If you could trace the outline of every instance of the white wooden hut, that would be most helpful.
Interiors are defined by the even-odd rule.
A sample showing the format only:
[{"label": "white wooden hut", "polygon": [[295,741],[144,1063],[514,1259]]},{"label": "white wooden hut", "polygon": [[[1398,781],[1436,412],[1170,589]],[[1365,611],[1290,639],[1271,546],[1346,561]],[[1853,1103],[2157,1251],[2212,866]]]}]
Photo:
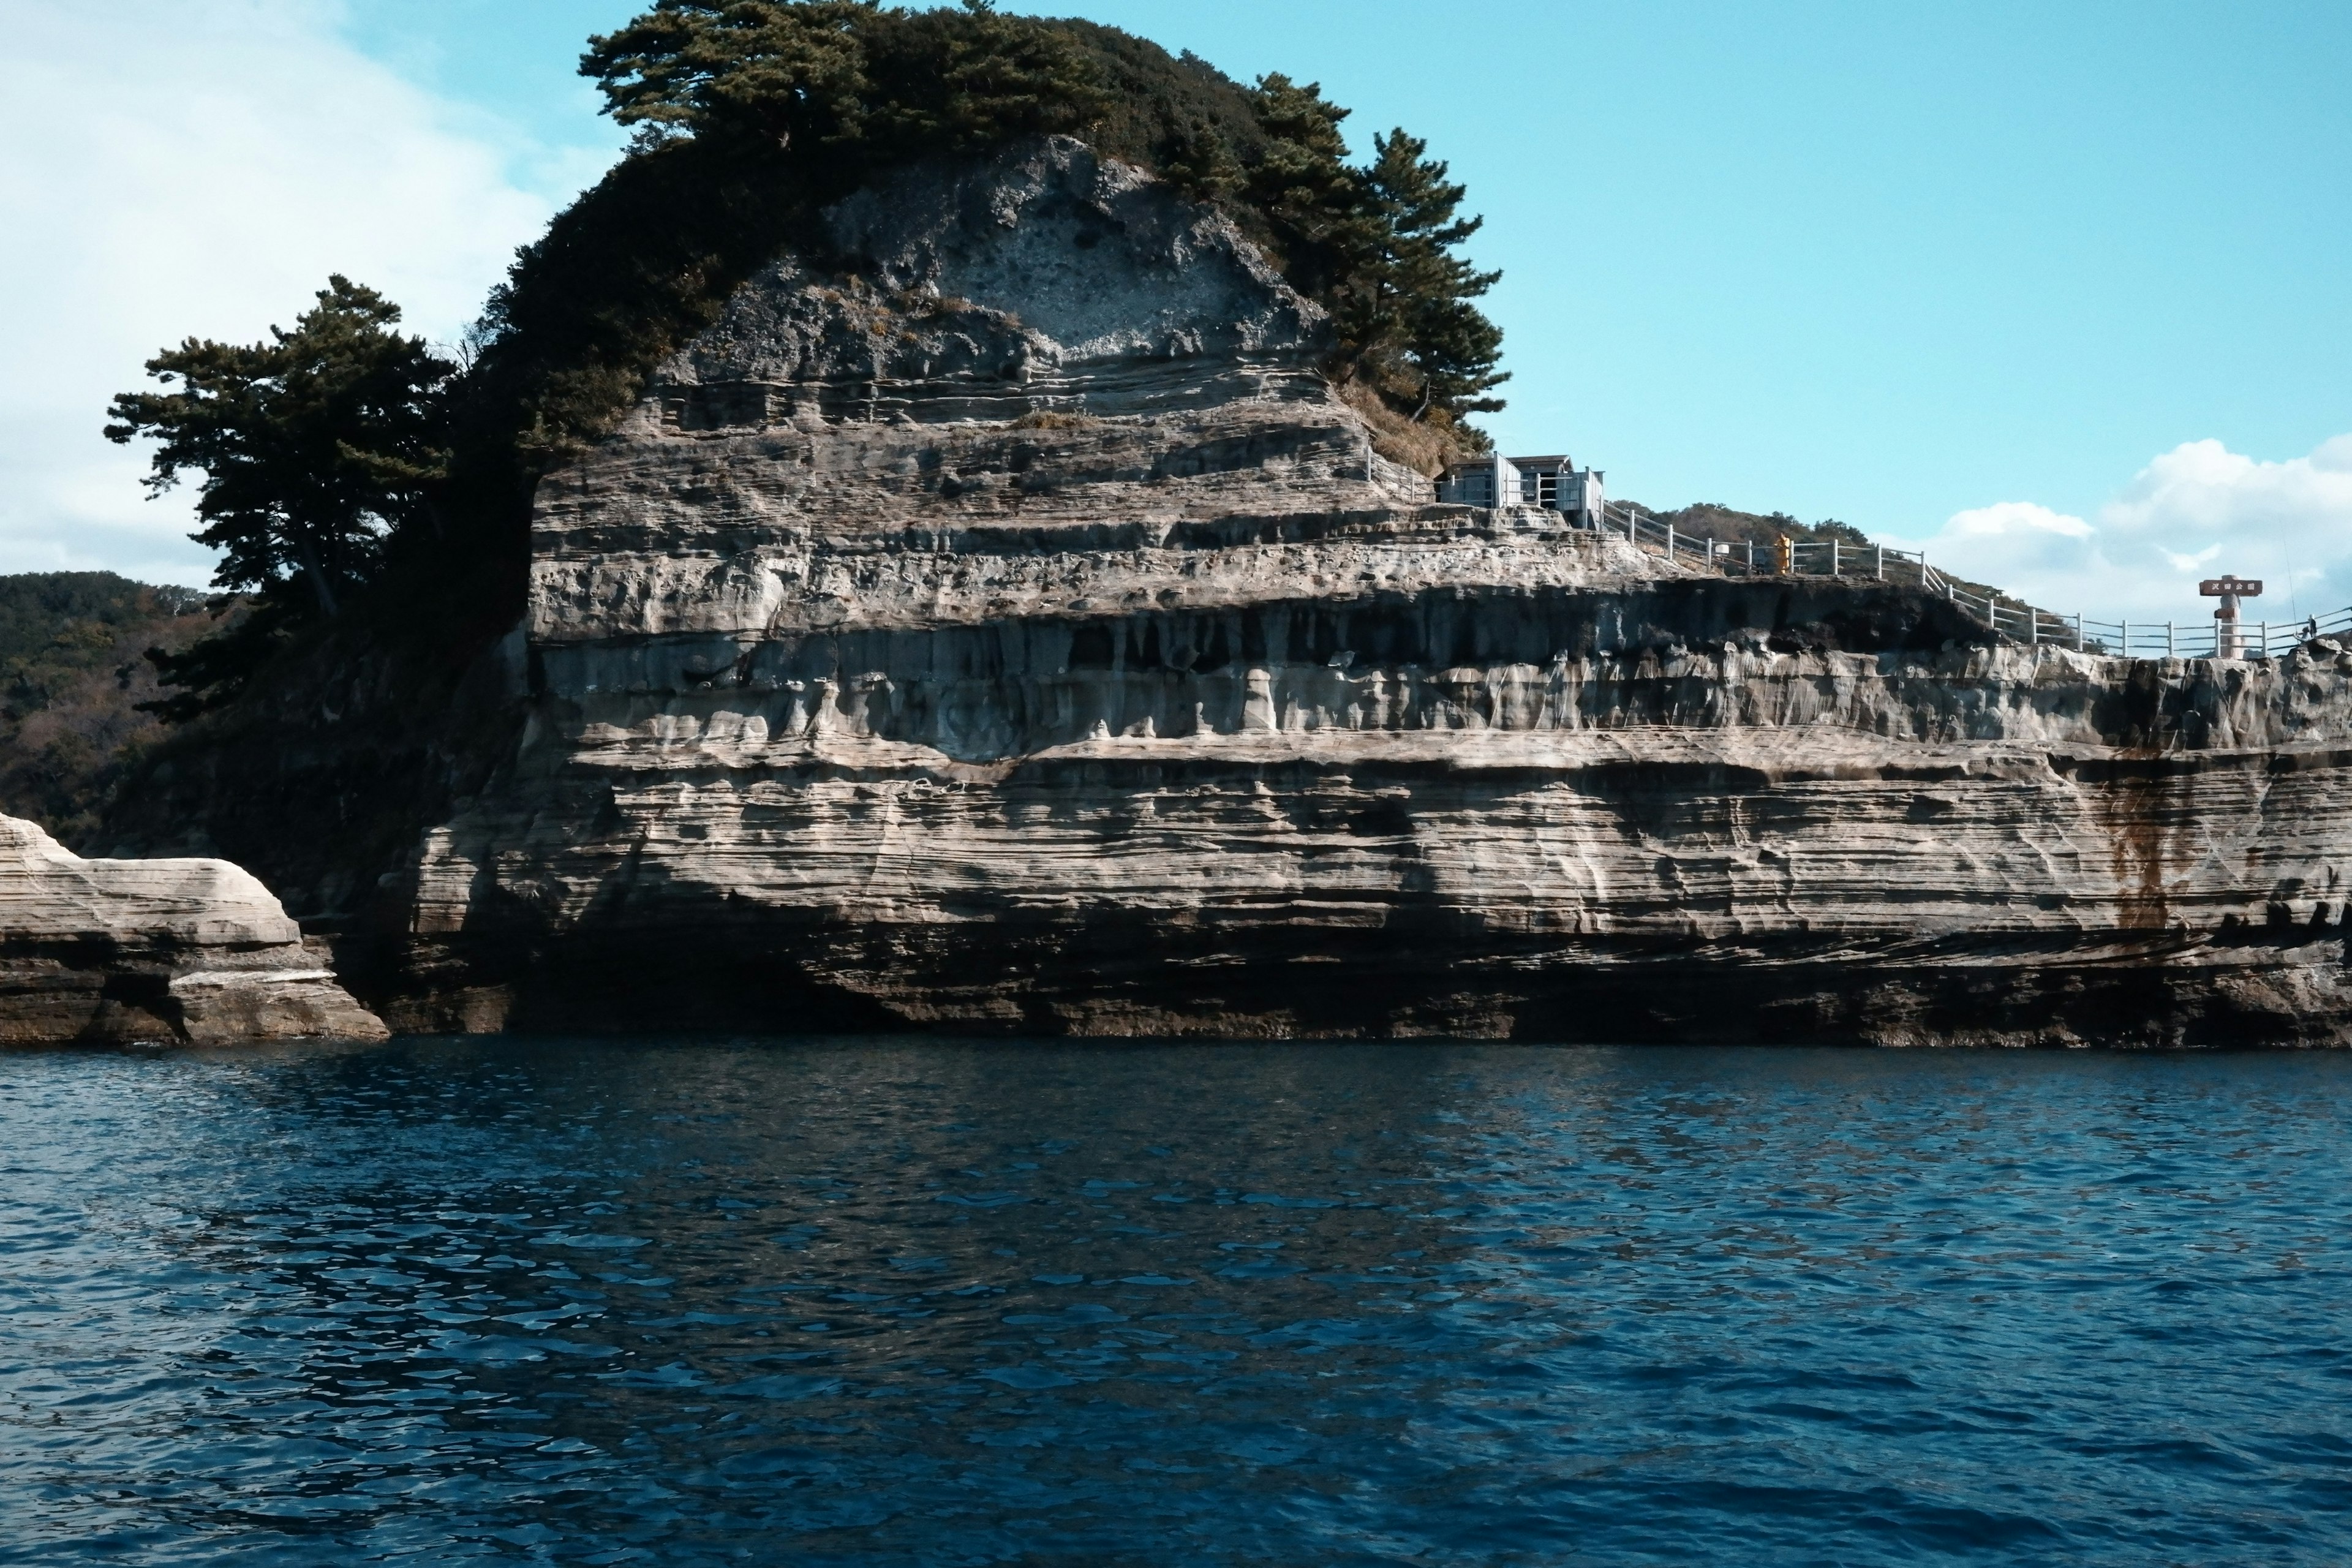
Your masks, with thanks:
[{"label": "white wooden hut", "polygon": [[1566,454],[1513,457],[1493,454],[1450,465],[1436,481],[1436,500],[1483,508],[1529,507],[1568,514],[1576,527],[1598,527],[1603,504],[1602,470],[1576,468]]}]

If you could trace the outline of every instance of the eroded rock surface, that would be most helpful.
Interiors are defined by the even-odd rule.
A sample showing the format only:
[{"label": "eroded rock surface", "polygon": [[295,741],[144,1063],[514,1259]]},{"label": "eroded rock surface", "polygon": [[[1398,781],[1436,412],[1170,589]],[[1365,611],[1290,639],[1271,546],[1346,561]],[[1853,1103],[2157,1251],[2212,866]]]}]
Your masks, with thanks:
[{"label": "eroded rock surface", "polygon": [[404,1026],[839,1028],[1214,1035],[1503,1035],[1531,1038],[2344,1044],[2352,1033],[2344,963],[2352,833],[2352,658],[2326,643],[2272,662],[2124,661],[2010,644],[1937,601],[1876,584],[1700,577],[1540,512],[1437,506],[1316,374],[1323,324],[1223,221],[1071,142],[1045,142],[971,171],[912,174],[836,212],[835,238],[868,261],[852,279],[781,258],[671,364],[620,433],[542,488],[536,519],[524,740],[491,785],[430,833],[391,894],[372,984]]},{"label": "eroded rock surface", "polygon": [[206,1044],[294,1037],[383,1037],[385,1027],[336,982],[324,945],[310,942],[265,887],[236,865],[218,859],[87,860],[66,850],[34,823],[0,816],[0,1044],[175,1042]]}]

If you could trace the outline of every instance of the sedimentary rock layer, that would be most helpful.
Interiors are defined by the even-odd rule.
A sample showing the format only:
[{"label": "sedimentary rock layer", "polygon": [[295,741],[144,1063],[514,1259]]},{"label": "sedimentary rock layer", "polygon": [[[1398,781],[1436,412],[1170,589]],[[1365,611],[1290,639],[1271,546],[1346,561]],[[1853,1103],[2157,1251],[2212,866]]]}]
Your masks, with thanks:
[{"label": "sedimentary rock layer", "polygon": [[916,174],[835,215],[850,276],[783,257],[671,363],[617,435],[543,487],[537,513],[521,742],[488,785],[433,829],[387,890],[366,981],[399,1025],[437,1027],[905,1028],[1218,1035],[1507,1035],[1532,1038],[2345,1044],[2352,1031],[2344,963],[2352,848],[2352,657],[2324,642],[2277,661],[2131,661],[2015,646],[1937,600],[1873,583],[1700,576],[1538,511],[1439,506],[1318,373],[1323,323],[1222,220],[1069,142],[1042,142],[980,168]]},{"label": "sedimentary rock layer", "polygon": [[382,1037],[386,1030],[336,982],[324,944],[309,942],[265,887],[232,863],[215,859],[88,860],[67,851],[33,823],[0,816],[0,1044],[176,1042],[204,1044],[295,1037]]}]

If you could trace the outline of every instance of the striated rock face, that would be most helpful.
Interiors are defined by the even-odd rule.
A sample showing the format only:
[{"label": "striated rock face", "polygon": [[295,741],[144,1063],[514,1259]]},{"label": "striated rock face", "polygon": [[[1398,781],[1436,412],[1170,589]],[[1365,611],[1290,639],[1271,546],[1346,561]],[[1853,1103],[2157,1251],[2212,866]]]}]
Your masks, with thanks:
[{"label": "striated rock face", "polygon": [[336,983],[324,945],[310,943],[264,886],[233,864],[215,859],[87,860],[67,851],[34,823],[0,816],[0,1044],[176,1042],[204,1044],[293,1037],[383,1037],[385,1027]]},{"label": "striated rock face", "polygon": [[2345,1044],[2352,1034],[2345,962],[2352,859],[2352,657],[2324,642],[2276,662],[2125,661],[2011,645],[1937,601],[1870,584],[1699,577],[1542,512],[1437,506],[1315,373],[1324,325],[1224,222],[1071,142],[1048,141],[962,174],[919,173],[843,205],[833,222],[863,281],[780,258],[670,364],[626,426],[540,494],[521,742],[488,787],[429,833],[392,888],[368,982],[396,1026],[424,1027],[901,1028],[1223,1035],[1514,1035],[1528,1038]]}]

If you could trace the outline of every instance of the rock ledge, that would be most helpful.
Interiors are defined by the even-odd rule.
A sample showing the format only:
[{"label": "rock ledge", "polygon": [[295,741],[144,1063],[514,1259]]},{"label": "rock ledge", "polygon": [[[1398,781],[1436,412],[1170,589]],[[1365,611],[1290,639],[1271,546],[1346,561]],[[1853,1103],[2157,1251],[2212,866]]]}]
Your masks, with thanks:
[{"label": "rock ledge", "polygon": [[176,1043],[206,1044],[302,1037],[383,1038],[387,1029],[339,984],[322,945],[308,941],[265,886],[236,865],[219,859],[87,860],[67,850],[34,823],[0,816],[0,1045]]}]

